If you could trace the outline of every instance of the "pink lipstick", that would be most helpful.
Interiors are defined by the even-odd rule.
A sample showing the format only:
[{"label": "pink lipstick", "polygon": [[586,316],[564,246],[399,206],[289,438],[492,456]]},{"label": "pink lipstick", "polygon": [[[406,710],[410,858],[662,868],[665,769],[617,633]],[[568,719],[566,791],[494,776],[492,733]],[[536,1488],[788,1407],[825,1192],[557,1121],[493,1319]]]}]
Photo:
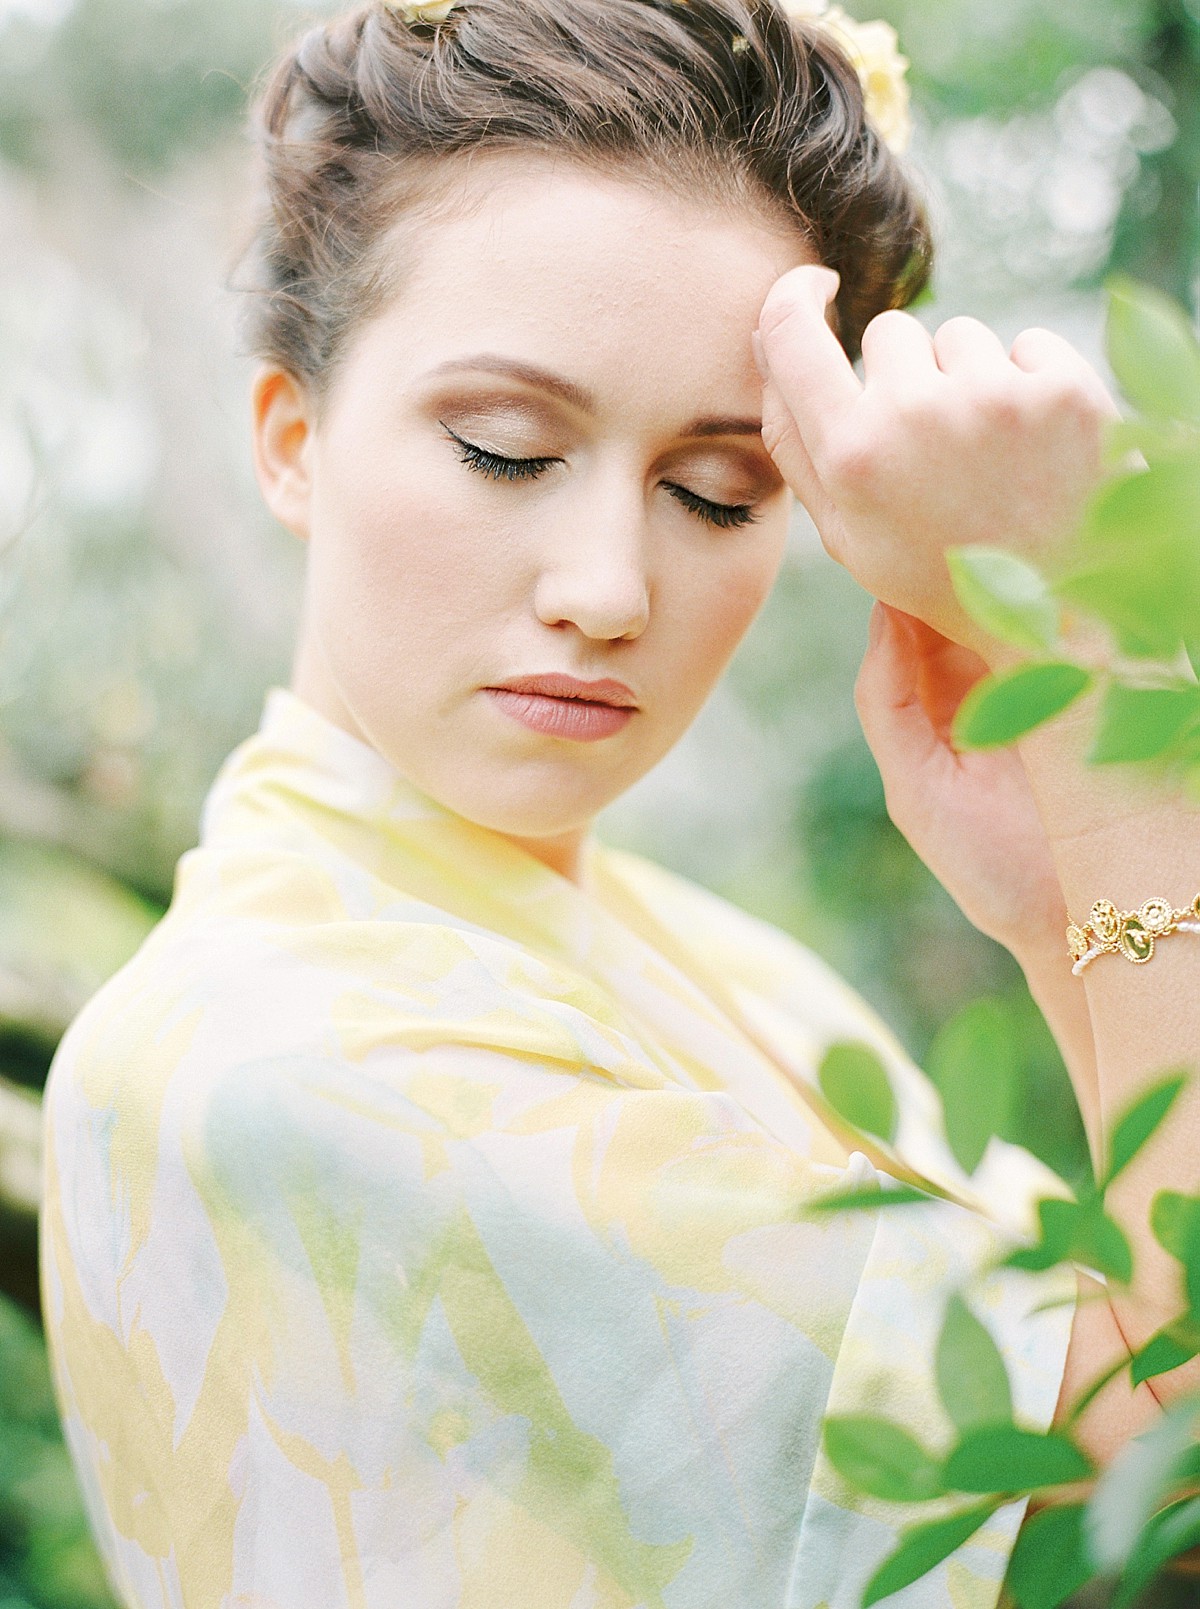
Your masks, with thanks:
[{"label": "pink lipstick", "polygon": [[549,736],[577,741],[594,741],[614,735],[629,722],[637,708],[633,693],[624,683],[610,679],[586,681],[561,673],[547,673],[539,675],[515,677],[484,689],[505,713],[530,729]]}]

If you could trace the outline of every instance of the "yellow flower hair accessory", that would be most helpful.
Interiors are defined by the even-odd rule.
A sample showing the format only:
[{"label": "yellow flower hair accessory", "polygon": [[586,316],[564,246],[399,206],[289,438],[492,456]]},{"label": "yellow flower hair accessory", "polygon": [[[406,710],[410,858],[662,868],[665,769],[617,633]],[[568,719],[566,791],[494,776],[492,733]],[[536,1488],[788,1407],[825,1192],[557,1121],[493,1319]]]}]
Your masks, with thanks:
[{"label": "yellow flower hair accessory", "polygon": [[407,23],[437,23],[443,21],[457,0],[383,0],[389,9],[396,11]]},{"label": "yellow flower hair accessory", "polygon": [[906,148],[911,132],[909,88],[905,76],[909,61],[898,50],[898,37],[894,28],[883,19],[859,23],[839,6],[828,4],[828,0],[778,0],[788,17],[818,23],[829,30],[843,47],[858,71],[868,118],[886,145],[898,153]]}]

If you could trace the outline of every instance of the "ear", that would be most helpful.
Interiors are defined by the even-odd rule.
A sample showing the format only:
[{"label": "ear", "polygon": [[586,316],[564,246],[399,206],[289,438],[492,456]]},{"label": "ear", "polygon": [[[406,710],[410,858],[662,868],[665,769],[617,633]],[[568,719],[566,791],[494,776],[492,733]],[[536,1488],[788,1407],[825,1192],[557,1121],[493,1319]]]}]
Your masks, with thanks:
[{"label": "ear", "polygon": [[311,466],[313,419],[310,399],[304,387],[291,373],[277,366],[263,364],[256,370],[251,387],[252,447],[255,474],[267,506],[276,519],[301,540],[307,540],[310,534]]}]

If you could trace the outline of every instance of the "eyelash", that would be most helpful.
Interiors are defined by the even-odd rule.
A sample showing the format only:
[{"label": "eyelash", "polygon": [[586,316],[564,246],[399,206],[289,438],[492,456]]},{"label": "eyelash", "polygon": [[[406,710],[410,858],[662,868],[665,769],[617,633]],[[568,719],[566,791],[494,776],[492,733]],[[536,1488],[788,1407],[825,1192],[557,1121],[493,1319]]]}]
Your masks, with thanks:
[{"label": "eyelash", "polygon": [[[550,465],[560,460],[553,458],[512,458],[495,454],[458,436],[442,422],[447,434],[462,450],[460,460],[476,471],[512,481],[534,478]],[[727,505],[713,502],[673,483],[664,483],[683,505],[710,524],[719,528],[737,528],[755,521],[759,517],[748,504]]]}]

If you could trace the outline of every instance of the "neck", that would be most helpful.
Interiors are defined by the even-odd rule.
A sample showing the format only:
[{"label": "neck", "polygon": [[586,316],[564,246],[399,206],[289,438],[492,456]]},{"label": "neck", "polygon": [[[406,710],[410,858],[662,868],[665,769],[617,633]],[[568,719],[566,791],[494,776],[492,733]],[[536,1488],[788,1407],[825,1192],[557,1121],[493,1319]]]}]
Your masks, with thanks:
[{"label": "neck", "polygon": [[585,858],[584,851],[587,835],[586,829],[576,829],[568,833],[553,837],[526,838],[511,834],[502,834],[519,847],[568,880],[582,887],[585,882]]}]

